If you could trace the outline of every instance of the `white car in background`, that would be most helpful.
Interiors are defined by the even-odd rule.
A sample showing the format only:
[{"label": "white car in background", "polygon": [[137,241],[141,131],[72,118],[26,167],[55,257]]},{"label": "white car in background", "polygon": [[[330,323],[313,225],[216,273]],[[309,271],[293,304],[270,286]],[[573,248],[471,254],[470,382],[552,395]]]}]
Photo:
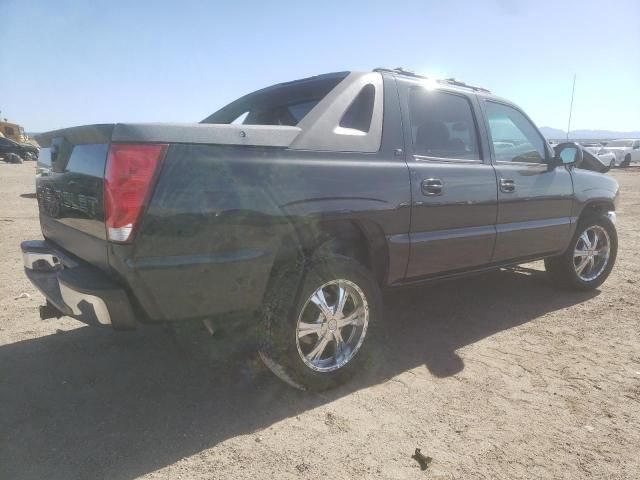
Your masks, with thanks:
[{"label": "white car in background", "polygon": [[579,143],[583,148],[598,158],[604,165],[609,166],[609,168],[613,168],[620,165],[620,163],[616,161],[616,155],[614,152],[610,151],[604,147],[601,143],[592,142]]},{"label": "white car in background", "polygon": [[614,153],[616,157],[615,165],[618,166],[627,167],[633,162],[640,162],[640,139],[619,139],[607,142],[605,149]]}]

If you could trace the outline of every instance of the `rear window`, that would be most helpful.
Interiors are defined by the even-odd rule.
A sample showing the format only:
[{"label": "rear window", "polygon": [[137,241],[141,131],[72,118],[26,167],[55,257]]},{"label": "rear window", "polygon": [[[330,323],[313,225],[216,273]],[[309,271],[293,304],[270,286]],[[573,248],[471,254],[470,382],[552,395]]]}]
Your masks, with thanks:
[{"label": "rear window", "polygon": [[324,75],[273,86],[245,96],[224,107],[205,119],[200,123],[215,124],[278,125],[295,126],[330,92],[347,76],[348,72]]},{"label": "rear window", "polygon": [[311,100],[306,100],[301,102],[278,105],[272,105],[265,108],[255,108],[254,110],[245,112],[235,119],[232,123],[239,124],[264,125],[278,125],[295,126],[319,102],[321,98]]}]

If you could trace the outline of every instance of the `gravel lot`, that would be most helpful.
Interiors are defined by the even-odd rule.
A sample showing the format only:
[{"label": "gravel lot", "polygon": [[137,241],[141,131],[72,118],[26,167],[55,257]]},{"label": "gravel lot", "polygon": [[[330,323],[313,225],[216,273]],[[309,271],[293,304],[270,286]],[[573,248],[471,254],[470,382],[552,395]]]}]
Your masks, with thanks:
[{"label": "gravel lot", "polygon": [[[71,319],[39,321],[38,308],[43,299],[24,277],[18,242],[40,237],[34,188],[34,164],[0,165],[0,479],[17,479],[248,478],[430,478],[490,479],[573,478],[632,479],[640,478],[640,204],[640,168],[613,172],[623,188],[618,215],[620,250],[614,273],[600,290],[588,293],[557,292],[548,284],[539,263],[464,280],[386,293],[386,344],[375,367],[350,385],[321,395],[305,394],[288,388],[260,366],[249,331],[236,331],[209,338],[201,324],[120,332],[86,327]],[[434,460],[425,473],[411,456],[417,446]]]}]

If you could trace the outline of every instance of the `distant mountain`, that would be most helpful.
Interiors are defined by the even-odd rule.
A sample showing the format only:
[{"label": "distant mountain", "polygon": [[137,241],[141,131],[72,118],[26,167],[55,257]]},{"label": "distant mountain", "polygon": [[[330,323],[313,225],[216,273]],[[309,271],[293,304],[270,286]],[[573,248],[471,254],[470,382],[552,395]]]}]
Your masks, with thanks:
[{"label": "distant mountain", "polygon": [[548,139],[557,139],[566,138],[566,132],[562,130],[549,127],[541,127],[540,130],[543,135]]},{"label": "distant mountain", "polygon": [[[570,132],[569,137],[571,139],[605,139],[628,138],[640,138],[640,131],[622,132],[618,131],[598,130],[575,130]],[[566,138],[566,132],[562,130],[549,127],[541,127],[540,130],[547,139],[562,139]]]}]

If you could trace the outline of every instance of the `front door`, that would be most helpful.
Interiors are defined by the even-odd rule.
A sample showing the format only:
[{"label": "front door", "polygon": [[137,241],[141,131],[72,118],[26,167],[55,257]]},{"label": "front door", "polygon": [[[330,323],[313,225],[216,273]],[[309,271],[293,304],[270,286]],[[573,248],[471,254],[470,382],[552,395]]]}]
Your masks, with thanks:
[{"label": "front door", "polygon": [[490,139],[498,183],[498,205],[497,236],[494,255],[492,261],[498,263],[560,252],[567,244],[571,234],[573,185],[570,173],[565,166],[549,169],[547,162],[553,155],[549,146],[532,122],[520,111],[510,105],[484,100],[482,104]]},{"label": "front door", "polygon": [[495,225],[497,210],[496,176],[488,156],[483,160],[478,123],[474,114],[473,97],[458,92],[439,89],[429,90],[416,83],[398,79],[404,118],[408,165],[410,169],[412,196],[410,239],[411,243],[410,258],[406,275],[409,279],[483,266],[490,262],[496,236]]}]

